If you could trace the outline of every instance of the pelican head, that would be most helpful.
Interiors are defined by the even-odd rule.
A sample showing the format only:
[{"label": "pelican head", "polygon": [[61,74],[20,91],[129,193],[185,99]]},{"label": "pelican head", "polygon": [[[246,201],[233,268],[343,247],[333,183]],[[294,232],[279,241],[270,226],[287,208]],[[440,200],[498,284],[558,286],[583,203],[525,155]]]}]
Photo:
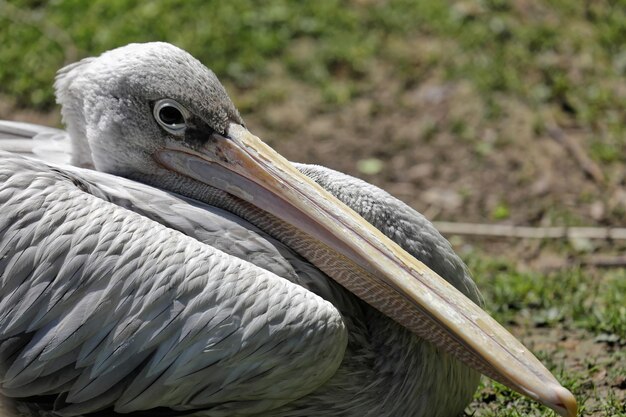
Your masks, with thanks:
[{"label": "pelican head", "polygon": [[[287,161],[246,129],[239,114],[214,74],[185,51],[164,42],[128,45],[82,61],[60,71],[56,83],[57,94],[79,164],[95,166],[99,170],[136,179],[201,199],[220,193],[252,206],[273,219],[277,219],[305,236],[311,247],[302,249],[301,254],[353,293],[413,332],[454,356],[469,366],[546,405],[564,416],[576,416],[576,400],[528,350],[477,305],[423,264],[412,257],[350,209],[296,169]],[[333,255],[334,262],[321,262],[318,253]]]},{"label": "pelican head", "polygon": [[132,44],[107,52],[96,58],[88,58],[59,70],[55,85],[58,100],[62,107],[63,116],[71,132],[73,146],[78,147],[76,154],[82,165],[92,165],[100,170],[117,174],[135,176],[145,174],[153,175],[160,170],[155,164],[154,156],[159,150],[183,144],[197,150],[216,133],[224,136],[230,124],[243,124],[241,117],[214,73],[185,51],[166,43],[149,43],[145,44]]}]

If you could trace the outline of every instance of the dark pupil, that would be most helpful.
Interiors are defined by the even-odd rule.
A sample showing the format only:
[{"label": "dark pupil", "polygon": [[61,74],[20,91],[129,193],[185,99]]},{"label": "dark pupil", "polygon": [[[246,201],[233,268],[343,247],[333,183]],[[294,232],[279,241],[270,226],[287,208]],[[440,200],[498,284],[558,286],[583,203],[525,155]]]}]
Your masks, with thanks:
[{"label": "dark pupil", "polygon": [[171,126],[184,123],[184,119],[182,114],[179,110],[172,106],[165,106],[159,110],[159,116],[162,122],[167,125],[171,125]]}]

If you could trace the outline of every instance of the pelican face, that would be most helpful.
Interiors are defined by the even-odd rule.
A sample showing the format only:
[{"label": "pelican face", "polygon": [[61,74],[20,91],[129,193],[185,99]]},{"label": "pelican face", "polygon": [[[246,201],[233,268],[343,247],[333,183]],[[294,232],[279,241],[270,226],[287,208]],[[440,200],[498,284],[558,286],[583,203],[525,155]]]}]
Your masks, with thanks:
[{"label": "pelican face", "polygon": [[[157,151],[173,144],[184,143],[191,149],[198,148],[215,132],[224,134],[231,123],[242,124],[242,120],[216,75],[186,52],[166,43],[133,44],[107,52],[96,58],[88,58],[59,70],[55,84],[58,102],[62,105],[62,114],[73,138],[81,138],[73,143],[83,155],[85,165],[91,165],[102,171],[133,177],[160,174],[159,166],[155,166],[153,156]],[[177,125],[180,117],[184,117],[184,125]]]},{"label": "pelican face", "polygon": [[263,229],[285,239],[295,236],[300,254],[356,295],[413,332],[454,356],[469,366],[566,416],[576,416],[576,400],[525,347],[471,300],[368,223],[348,207],[300,172],[281,156],[245,128],[237,111],[214,74],[187,53],[169,44],[152,43],[129,45],[68,67],[60,72],[56,86],[64,117],[70,131],[84,136],[88,145],[86,158],[100,170],[137,179],[192,196],[224,195],[253,207],[264,216]]}]

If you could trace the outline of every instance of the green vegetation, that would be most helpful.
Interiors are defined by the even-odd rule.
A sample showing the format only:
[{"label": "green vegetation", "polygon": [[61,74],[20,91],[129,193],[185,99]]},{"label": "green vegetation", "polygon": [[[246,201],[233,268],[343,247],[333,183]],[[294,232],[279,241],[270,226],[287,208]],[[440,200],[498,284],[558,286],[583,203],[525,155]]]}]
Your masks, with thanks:
[{"label": "green vegetation", "polygon": [[[464,257],[484,295],[486,304],[495,318],[509,328],[528,329],[520,336],[539,358],[578,399],[581,415],[626,417],[626,403],[622,397],[618,398],[615,385],[625,384],[626,368],[626,275],[626,269],[615,269],[608,273],[588,268],[584,269],[577,267],[561,269],[550,273],[521,272],[507,260],[493,258],[475,253],[471,253]],[[556,416],[553,412],[532,401],[513,393],[501,384],[485,379],[469,411],[474,416],[489,417]],[[576,347],[579,357],[566,350],[569,346]],[[546,333],[538,337],[531,337],[542,332]]]},{"label": "green vegetation", "polygon": [[609,272],[577,268],[566,268],[547,273],[529,272],[520,272],[509,261],[494,259],[484,256],[474,254],[465,258],[479,287],[483,290],[488,308],[493,316],[502,323],[519,324],[519,320],[528,319],[532,325],[553,327],[565,321],[567,325],[583,329],[596,334],[605,333],[614,334],[626,342],[626,269],[616,269]]}]

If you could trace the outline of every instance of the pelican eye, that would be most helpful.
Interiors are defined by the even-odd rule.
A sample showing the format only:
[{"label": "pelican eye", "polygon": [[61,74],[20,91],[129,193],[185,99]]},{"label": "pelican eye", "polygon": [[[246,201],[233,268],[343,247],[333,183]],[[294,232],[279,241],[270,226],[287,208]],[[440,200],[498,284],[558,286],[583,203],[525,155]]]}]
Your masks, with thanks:
[{"label": "pelican eye", "polygon": [[190,113],[181,105],[172,99],[163,99],[156,102],[153,109],[153,116],[160,126],[170,133],[176,135],[180,135],[184,133],[186,126],[186,119]]}]

